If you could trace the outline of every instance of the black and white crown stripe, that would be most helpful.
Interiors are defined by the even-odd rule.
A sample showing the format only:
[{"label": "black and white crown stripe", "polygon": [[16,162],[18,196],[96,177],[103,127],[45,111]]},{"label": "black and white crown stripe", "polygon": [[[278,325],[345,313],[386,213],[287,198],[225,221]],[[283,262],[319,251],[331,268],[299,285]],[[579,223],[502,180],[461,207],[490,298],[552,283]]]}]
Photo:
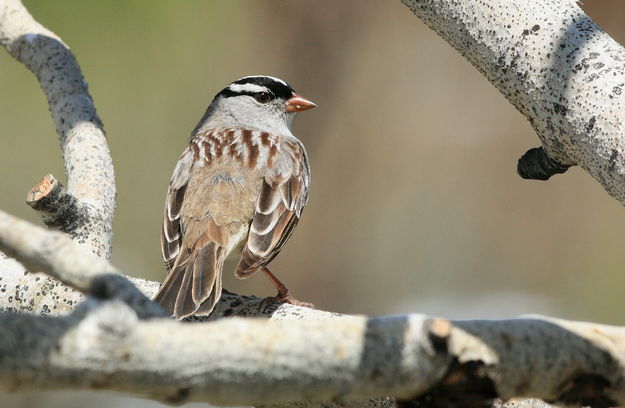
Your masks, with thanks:
[{"label": "black and white crown stripe", "polygon": [[259,78],[263,78],[268,79],[281,84],[290,88],[290,87],[286,82],[279,78],[271,76],[263,75],[249,75],[251,76],[246,76],[241,78],[234,82],[237,83],[249,80],[254,80]]},{"label": "black and white crown stripe", "polygon": [[235,81],[221,91],[217,96],[230,97],[244,95],[252,96],[259,92],[267,92],[278,98],[284,99],[285,100],[290,98],[294,91],[292,87],[282,80],[271,76],[262,76],[250,76],[244,77]]},{"label": "black and white crown stripe", "polygon": [[244,84],[232,84],[228,86],[228,89],[236,93],[246,94],[248,93],[267,92],[271,92],[267,87],[249,83]]}]

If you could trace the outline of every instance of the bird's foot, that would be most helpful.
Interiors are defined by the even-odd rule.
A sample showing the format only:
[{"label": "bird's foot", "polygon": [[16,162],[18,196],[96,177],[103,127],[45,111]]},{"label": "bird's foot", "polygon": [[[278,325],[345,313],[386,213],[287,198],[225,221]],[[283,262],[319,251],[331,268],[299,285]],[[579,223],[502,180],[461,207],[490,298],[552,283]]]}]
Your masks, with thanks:
[{"label": "bird's foot", "polygon": [[296,299],[291,296],[287,287],[281,282],[271,273],[267,267],[265,267],[262,269],[265,274],[270,280],[279,293],[276,296],[263,299],[260,304],[261,310],[265,309],[269,305],[273,303],[288,303],[297,306],[311,308],[315,308],[314,304],[307,302],[300,301]]},{"label": "bird's foot", "polygon": [[294,298],[290,294],[287,289],[287,291],[282,293],[278,293],[276,296],[264,298],[261,302],[260,306],[262,310],[271,304],[276,303],[286,303],[301,307],[311,308],[313,309],[316,307],[313,303],[301,301]]}]

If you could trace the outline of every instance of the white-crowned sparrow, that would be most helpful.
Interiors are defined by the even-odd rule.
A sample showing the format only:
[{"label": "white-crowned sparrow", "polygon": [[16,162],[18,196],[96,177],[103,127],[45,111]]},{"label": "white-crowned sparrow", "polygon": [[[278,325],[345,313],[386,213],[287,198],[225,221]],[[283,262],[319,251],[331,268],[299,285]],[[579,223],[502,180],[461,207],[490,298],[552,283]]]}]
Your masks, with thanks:
[{"label": "white-crowned sparrow", "polygon": [[217,94],[193,132],[189,144],[176,165],[167,193],[161,242],[163,259],[169,272],[154,300],[175,317],[182,318],[191,315],[209,315],[222,293],[222,267],[227,256],[241,254],[234,274],[239,278],[245,278],[262,269],[278,290],[278,300],[296,302],[290,297],[287,288],[265,267],[279,252],[294,230],[308,197],[310,172],[304,145],[291,133],[290,126],[295,113],[315,107],[315,104],[299,95],[284,81],[270,76],[250,76],[236,80]]}]

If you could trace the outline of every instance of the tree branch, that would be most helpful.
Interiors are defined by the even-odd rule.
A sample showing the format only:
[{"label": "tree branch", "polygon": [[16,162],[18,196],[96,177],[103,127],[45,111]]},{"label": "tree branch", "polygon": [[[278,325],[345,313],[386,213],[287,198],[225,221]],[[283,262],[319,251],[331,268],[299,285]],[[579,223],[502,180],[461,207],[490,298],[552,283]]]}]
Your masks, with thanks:
[{"label": "tree branch", "polygon": [[404,4],[475,66],[530,122],[540,138],[544,150],[525,155],[519,163],[519,172],[523,177],[545,180],[573,165],[580,165],[598,181],[616,199],[625,205],[625,144],[622,139],[625,132],[625,67],[625,49],[599,28],[579,7],[574,0],[501,0],[493,2],[478,0],[401,0]]},{"label": "tree branch", "polygon": [[50,229],[62,231],[71,234],[88,224],[89,214],[89,207],[83,206],[75,197],[68,193],[63,185],[50,174],[40,182],[27,194],[26,203],[35,210],[39,212],[43,221]]},{"label": "tree branch", "polygon": [[[539,317],[497,321],[450,321],[419,315],[372,318],[340,315],[287,305],[263,309],[260,299],[226,293],[210,320],[223,316],[273,314],[270,320],[232,318],[193,324],[161,318],[141,320],[133,297],[124,295],[91,297],[69,315],[58,317],[0,313],[0,370],[0,384],[15,389],[96,388],[123,391],[167,402],[202,401],[218,404],[265,404],[304,401],[358,400],[391,396],[418,406],[440,406],[461,403],[465,406],[482,406],[493,399],[529,396],[570,404],[609,406],[625,402],[625,328]],[[29,263],[33,263],[88,293],[93,293],[93,278],[117,272],[96,256],[83,250],[63,234],[47,231],[0,213],[0,248]],[[33,308],[27,290],[41,290],[40,276],[22,275],[13,295],[4,293]],[[144,281],[140,283],[151,296],[157,284]],[[376,404],[391,403],[385,398],[375,400]],[[51,313],[59,308],[49,304],[46,309]]]},{"label": "tree branch", "polygon": [[[44,222],[69,234],[96,254],[106,259],[111,259],[112,222],[115,206],[115,187],[113,166],[101,121],[97,114],[78,64],[72,53],[59,37],[35,21],[19,0],[1,0],[0,5],[0,41],[10,54],[29,68],[36,76],[47,97],[51,113],[57,128],[63,153],[68,183],[67,193],[54,196],[58,205],[72,203],[62,211],[44,212]],[[45,178],[35,189],[45,187],[47,182]]]}]

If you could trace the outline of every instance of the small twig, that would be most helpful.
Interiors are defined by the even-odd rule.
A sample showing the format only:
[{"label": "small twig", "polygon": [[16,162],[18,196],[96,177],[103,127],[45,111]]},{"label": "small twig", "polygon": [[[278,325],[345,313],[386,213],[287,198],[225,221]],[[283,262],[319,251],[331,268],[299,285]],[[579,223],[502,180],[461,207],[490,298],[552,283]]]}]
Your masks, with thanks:
[{"label": "small twig", "polygon": [[74,239],[79,240],[86,229],[93,227],[91,220],[92,208],[82,204],[72,195],[68,193],[64,187],[53,175],[49,174],[40,182],[27,194],[26,203],[35,210],[40,213],[43,221],[49,228],[67,233]]},{"label": "small twig", "polygon": [[566,172],[570,166],[560,164],[549,157],[542,147],[529,149],[518,161],[517,168],[518,173],[523,179],[548,180],[552,175],[559,174]]}]

